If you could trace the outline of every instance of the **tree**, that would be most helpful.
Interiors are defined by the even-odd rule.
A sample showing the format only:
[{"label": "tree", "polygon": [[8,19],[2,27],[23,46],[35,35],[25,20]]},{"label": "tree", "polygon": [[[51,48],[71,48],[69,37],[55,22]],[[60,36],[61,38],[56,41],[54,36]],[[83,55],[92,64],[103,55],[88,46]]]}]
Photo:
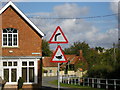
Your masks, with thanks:
[{"label": "tree", "polygon": [[[73,42],[75,43],[68,48],[65,48],[64,50],[65,54],[72,54],[79,55],[79,50],[82,50],[83,54],[83,56],[87,62],[88,64],[88,68],[92,67],[94,64],[100,63],[100,58],[99,60],[100,57],[96,50],[90,48],[88,44],[85,42],[81,42],[77,41],[79,42]],[[79,66],[76,67],[82,68],[81,67],[80,63]],[[79,62],[82,63],[84,62]],[[82,67],[84,67],[83,65]]]},{"label": "tree", "polygon": [[42,55],[45,56],[50,56],[52,52],[50,49],[48,41],[47,42],[44,38],[42,41]]},{"label": "tree", "polygon": [[68,48],[65,48],[64,50],[65,54],[72,54],[79,55],[79,50],[82,50],[83,52],[84,57],[85,56],[89,50],[90,49],[89,45],[85,42],[81,42],[77,41],[79,42],[73,42],[75,43]]},{"label": "tree", "polygon": [[95,50],[97,51],[100,50],[98,51],[103,52],[104,48],[100,47],[95,47]]}]

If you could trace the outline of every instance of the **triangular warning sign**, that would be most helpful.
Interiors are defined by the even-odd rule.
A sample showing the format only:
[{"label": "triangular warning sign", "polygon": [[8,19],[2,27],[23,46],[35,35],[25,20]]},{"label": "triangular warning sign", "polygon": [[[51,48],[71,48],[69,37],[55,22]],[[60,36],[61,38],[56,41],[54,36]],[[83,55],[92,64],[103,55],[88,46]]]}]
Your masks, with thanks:
[{"label": "triangular warning sign", "polygon": [[63,52],[61,47],[60,46],[59,44],[56,50],[53,54],[51,61],[52,62],[67,62],[67,60],[64,54],[64,52]]},{"label": "triangular warning sign", "polygon": [[49,43],[68,43],[68,41],[63,32],[61,28],[59,27],[61,26],[58,26],[52,36],[49,41]]}]

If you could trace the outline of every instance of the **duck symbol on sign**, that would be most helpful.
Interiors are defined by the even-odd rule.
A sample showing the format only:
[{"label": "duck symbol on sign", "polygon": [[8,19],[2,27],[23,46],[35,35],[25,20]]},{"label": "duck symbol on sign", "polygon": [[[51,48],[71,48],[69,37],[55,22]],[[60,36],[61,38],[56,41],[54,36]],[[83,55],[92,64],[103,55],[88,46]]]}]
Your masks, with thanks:
[{"label": "duck symbol on sign", "polygon": [[62,55],[58,56],[54,56],[58,59],[62,59]]}]

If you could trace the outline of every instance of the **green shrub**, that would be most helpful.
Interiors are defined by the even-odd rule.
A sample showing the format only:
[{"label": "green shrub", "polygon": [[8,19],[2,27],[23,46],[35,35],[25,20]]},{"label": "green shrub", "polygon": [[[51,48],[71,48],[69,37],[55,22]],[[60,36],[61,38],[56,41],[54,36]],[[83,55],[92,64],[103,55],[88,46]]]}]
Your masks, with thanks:
[{"label": "green shrub", "polygon": [[22,77],[19,77],[18,84],[18,89],[22,89],[22,88],[24,81]]},{"label": "green shrub", "polygon": [[94,66],[88,70],[88,77],[97,78],[108,78],[109,74],[113,71],[113,68],[109,65],[96,65]]}]

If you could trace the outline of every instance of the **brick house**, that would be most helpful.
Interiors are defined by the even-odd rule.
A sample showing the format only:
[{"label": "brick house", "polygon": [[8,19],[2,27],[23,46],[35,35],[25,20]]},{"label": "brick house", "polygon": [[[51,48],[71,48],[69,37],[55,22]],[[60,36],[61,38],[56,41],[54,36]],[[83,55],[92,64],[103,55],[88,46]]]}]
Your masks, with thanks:
[{"label": "brick house", "polygon": [[[85,72],[84,75],[86,72],[88,67],[88,63],[87,62],[83,56],[82,50],[79,50],[79,56],[73,55],[65,55],[68,61],[69,62],[61,63],[60,67],[61,71],[64,70],[65,72],[63,73],[70,75],[83,76],[81,75],[84,71]],[[81,72],[79,69],[80,68],[75,68],[78,63],[79,65],[79,67],[83,67],[83,65],[86,69],[85,70]],[[76,71],[76,69],[77,69],[77,70]]]},{"label": "brick house", "polygon": [[2,78],[3,79],[7,81],[6,85],[10,85],[13,84],[13,85],[17,84],[19,77],[23,77],[24,81],[25,81],[24,84],[38,84],[38,82],[40,86],[41,82],[41,75],[42,77],[41,68],[42,66],[40,62],[41,62],[42,56],[42,51],[41,46],[42,42],[42,38],[44,35],[26,16],[22,13],[20,9],[18,9],[10,0],[0,11],[0,19],[1,23],[0,23],[2,27],[0,29],[0,38],[1,42],[0,51],[0,75]]},{"label": "brick house", "polygon": [[[65,75],[66,74],[71,75],[82,76],[82,73],[84,73],[85,75],[86,71],[85,69],[84,72],[78,69],[82,69],[80,68],[78,68],[75,72],[75,68],[78,63],[80,64],[80,63],[85,65],[83,66],[87,68],[88,65],[86,60],[85,59],[82,54],[82,50],[79,50],[79,54],[81,54],[79,56],[73,55],[65,55],[66,58],[68,62],[62,63],[60,63],[60,75]],[[43,71],[43,76],[57,76],[57,67],[58,67],[57,63],[50,62],[50,61],[52,57],[44,57],[42,63],[43,61],[43,67],[44,73]],[[82,67],[82,65],[80,66]]]},{"label": "brick house", "polygon": [[51,58],[52,57],[44,57],[42,62],[43,64],[43,76],[57,76],[57,72],[58,64],[56,63],[50,62]]}]

